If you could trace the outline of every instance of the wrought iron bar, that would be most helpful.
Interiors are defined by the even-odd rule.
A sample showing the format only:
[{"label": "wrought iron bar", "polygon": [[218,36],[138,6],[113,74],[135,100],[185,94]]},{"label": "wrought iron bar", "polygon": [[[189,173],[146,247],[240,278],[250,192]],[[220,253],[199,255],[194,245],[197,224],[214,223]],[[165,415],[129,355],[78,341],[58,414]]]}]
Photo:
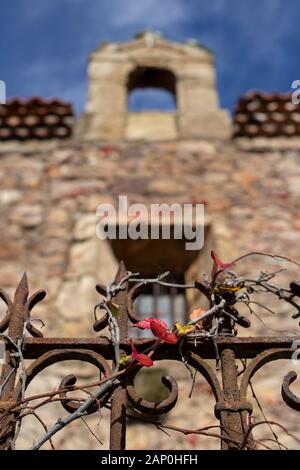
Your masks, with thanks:
[{"label": "wrought iron bar", "polygon": [[[110,439],[110,450],[124,450],[126,446],[126,405],[127,401],[126,388],[123,384],[113,391],[112,397],[111,412]],[[118,305],[119,311],[119,315],[117,319],[120,333],[120,341],[123,343],[128,336],[128,321],[126,303],[128,284],[126,281],[124,284],[124,290],[119,291],[114,298],[114,302]],[[126,277],[127,271],[123,261],[119,267],[115,280],[116,285],[122,281]],[[121,354],[126,354],[125,349],[120,349]],[[113,361],[115,367],[119,366]]]},{"label": "wrought iron bar", "polygon": [[[226,315],[219,336],[209,337],[185,338],[181,346],[164,343],[159,344],[159,349],[155,348],[157,341],[152,339],[133,339],[135,347],[139,353],[152,350],[154,360],[170,359],[182,361],[183,354],[187,364],[196,369],[209,382],[216,401],[215,414],[221,425],[221,449],[232,450],[256,447],[249,426],[252,406],[247,399],[247,390],[251,379],[256,372],[267,363],[280,359],[291,359],[293,353],[296,349],[295,344],[300,341],[300,336],[243,338],[227,336],[230,327],[231,315]],[[45,291],[39,291],[29,298],[27,278],[25,274],[17,288],[13,301],[0,288],[0,296],[7,305],[7,313],[0,323],[0,332],[6,343],[6,354],[1,376],[0,419],[0,449],[11,449],[14,445],[17,418],[22,408],[13,406],[22,398],[22,394],[33,378],[47,366],[66,360],[78,360],[94,364],[108,378],[112,372],[107,360],[112,361],[112,369],[119,369],[116,346],[110,338],[101,337],[73,338],[43,338],[40,332],[30,323],[30,313],[35,304],[45,296]],[[172,377],[168,376],[162,378],[163,383],[169,391],[168,397],[159,403],[149,402],[138,395],[134,386],[134,377],[138,367],[128,378],[101,398],[88,409],[88,414],[96,412],[99,406],[107,404],[111,399],[110,448],[114,450],[122,450],[126,448],[126,418],[128,400],[136,411],[152,415],[165,413],[171,410],[176,404],[178,396],[178,386]],[[131,354],[131,347],[128,337],[128,329],[130,322],[135,323],[139,320],[133,306],[133,299],[143,292],[143,284],[134,286],[130,291],[128,275],[125,265],[121,263],[114,282],[108,290],[103,286],[97,286],[98,292],[113,303],[118,308],[118,314],[115,319],[119,336],[117,345],[121,356]],[[81,404],[67,397],[67,392],[76,383],[76,377],[68,376],[60,383],[59,394],[62,405],[67,412],[71,413],[77,410]],[[296,410],[300,409],[300,399],[291,392],[290,385],[296,378],[296,374],[291,372],[283,379],[282,396],[287,405]],[[222,384],[220,384],[216,373],[208,363],[207,359],[216,359],[216,349],[220,355]],[[242,374],[240,387],[238,381],[236,359],[252,359]],[[95,331],[102,331],[109,323],[108,312],[93,324]],[[28,360],[34,360],[26,370],[20,369],[20,364]],[[16,383],[18,368],[22,378]],[[24,337],[25,327],[31,336]]]}]

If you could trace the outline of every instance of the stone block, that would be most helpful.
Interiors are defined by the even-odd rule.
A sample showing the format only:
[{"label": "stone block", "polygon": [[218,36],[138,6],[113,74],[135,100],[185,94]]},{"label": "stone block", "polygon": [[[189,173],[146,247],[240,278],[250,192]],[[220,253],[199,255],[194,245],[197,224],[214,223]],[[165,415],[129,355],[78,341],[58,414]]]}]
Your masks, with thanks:
[{"label": "stone block", "polygon": [[83,140],[102,140],[106,141],[115,140],[121,140],[124,136],[125,115],[119,114],[111,114],[109,111],[105,114],[95,114],[87,113],[81,115],[75,129],[75,136]]},{"label": "stone block", "polygon": [[21,204],[12,211],[11,216],[11,220],[16,223],[20,224],[22,227],[30,229],[38,226],[42,223],[43,217],[43,206],[36,204],[37,205],[30,204],[32,205],[23,205]]},{"label": "stone block", "polygon": [[215,86],[211,85],[210,86],[199,84],[198,81],[192,80],[186,80],[182,82],[180,80],[178,87],[178,106],[180,114],[197,114],[201,111],[202,112],[209,112],[218,110],[219,108],[218,96],[216,91]]},{"label": "stone block", "polygon": [[129,140],[145,140],[150,141],[173,140],[177,138],[176,119],[176,115],[172,113],[154,112],[143,112],[139,113],[128,113],[127,116],[125,134],[125,138]]},{"label": "stone block", "polygon": [[59,292],[56,302],[56,307],[65,320],[79,320],[85,318],[86,320],[86,324],[91,323],[92,315],[89,315],[97,301],[97,294],[95,288],[96,281],[94,277],[90,275],[86,275],[77,280],[69,280],[64,282]]},{"label": "stone block", "polygon": [[97,261],[96,257],[97,253],[97,245],[96,234],[94,239],[73,244],[70,251],[70,262],[67,274],[70,275],[80,276],[88,273],[95,272]]},{"label": "stone block", "polygon": [[82,214],[78,216],[75,224],[74,233],[74,239],[78,241],[89,239],[96,237],[96,227],[99,219],[97,218],[96,213],[92,214]]},{"label": "stone block", "polygon": [[187,185],[181,182],[177,181],[173,179],[165,178],[161,178],[159,179],[153,179],[148,186],[149,193],[159,194],[164,195],[175,196],[179,194],[186,194],[187,190]]},{"label": "stone block", "polygon": [[121,113],[125,112],[126,106],[126,88],[120,83],[110,81],[102,80],[93,80],[90,84],[86,109],[87,113],[112,114],[117,113]]},{"label": "stone block", "polygon": [[229,139],[231,135],[231,121],[229,115],[226,111],[206,111],[198,114],[180,114],[178,118],[179,138],[202,138],[212,140],[216,139],[225,140]]}]

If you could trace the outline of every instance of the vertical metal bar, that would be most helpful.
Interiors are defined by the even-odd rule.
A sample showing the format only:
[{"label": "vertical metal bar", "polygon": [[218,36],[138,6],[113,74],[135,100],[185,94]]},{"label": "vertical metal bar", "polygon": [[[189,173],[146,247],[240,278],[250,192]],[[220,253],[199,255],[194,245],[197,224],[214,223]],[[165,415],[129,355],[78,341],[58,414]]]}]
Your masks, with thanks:
[{"label": "vertical metal bar", "polygon": [[[226,349],[221,352],[221,368],[223,387],[224,402],[228,405],[240,402],[240,392],[237,379],[237,369],[236,365],[235,354],[232,349]],[[226,409],[221,411],[220,418],[222,429],[222,436],[228,440],[222,439],[221,446],[222,450],[238,450],[243,439],[243,419],[241,411],[227,410]]]},{"label": "vertical metal bar", "polygon": [[168,315],[170,320],[169,324],[172,325],[177,321],[176,306],[176,298],[177,290],[175,287],[171,287],[169,291],[170,303]]},{"label": "vertical metal bar", "polygon": [[159,317],[158,313],[159,307],[160,286],[159,285],[154,283],[152,288],[153,302],[153,317],[157,318],[158,317]]},{"label": "vertical metal bar", "polygon": [[[26,304],[28,297],[28,283],[26,274],[25,272],[16,290],[13,303],[11,308],[8,332],[8,337],[15,343],[23,337],[24,327],[24,323],[28,314],[28,309],[26,308]],[[5,411],[5,405],[12,399],[14,390],[17,371],[20,360],[21,359],[11,354],[18,352],[8,343],[6,347],[5,360],[1,373],[0,384],[4,384],[2,389],[0,405],[1,410]],[[0,444],[0,449],[11,449],[11,443],[14,437],[15,422],[13,414],[9,414],[1,421]]]},{"label": "vertical metal bar", "polygon": [[186,292],[185,289],[182,293],[182,294],[184,298],[184,323],[188,323],[190,319],[189,318],[189,304],[187,298]]},{"label": "vertical metal bar", "polygon": [[[110,430],[110,450],[125,450],[126,446],[126,408],[127,400],[126,389],[122,386],[120,386],[112,393]],[[121,343],[128,337],[128,321],[126,300],[128,288],[128,284],[127,281],[124,285],[126,290],[120,292],[115,296],[114,301],[119,307],[120,311],[120,315],[117,319],[120,331],[120,339]],[[117,284],[127,275],[127,271],[124,262],[121,262],[114,282]],[[122,350],[120,350],[121,354]]]},{"label": "vertical metal bar", "polygon": [[[145,317],[144,312],[142,308],[143,303],[142,300],[141,296],[134,301],[134,305],[135,309],[142,318],[144,318]],[[136,336],[137,338],[141,338],[142,337],[141,330],[137,328],[136,329]]]}]

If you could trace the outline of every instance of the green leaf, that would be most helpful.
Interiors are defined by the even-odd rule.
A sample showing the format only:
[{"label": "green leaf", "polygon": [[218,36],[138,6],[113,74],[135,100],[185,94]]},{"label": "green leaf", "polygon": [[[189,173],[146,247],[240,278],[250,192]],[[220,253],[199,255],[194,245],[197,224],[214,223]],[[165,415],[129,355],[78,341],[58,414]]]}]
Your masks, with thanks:
[{"label": "green leaf", "polygon": [[107,303],[107,307],[109,308],[111,312],[114,317],[118,317],[120,314],[120,310],[119,305],[111,301],[108,301]]}]

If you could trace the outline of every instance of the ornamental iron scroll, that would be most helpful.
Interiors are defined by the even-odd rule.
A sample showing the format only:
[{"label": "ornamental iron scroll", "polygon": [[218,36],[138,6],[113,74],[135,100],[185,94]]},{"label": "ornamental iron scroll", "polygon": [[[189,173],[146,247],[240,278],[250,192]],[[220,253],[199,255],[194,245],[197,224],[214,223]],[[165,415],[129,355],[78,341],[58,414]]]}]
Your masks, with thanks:
[{"label": "ornamental iron scroll", "polygon": [[[295,309],[294,318],[298,318],[300,310],[297,301],[300,296],[300,284],[292,282],[289,289],[276,289],[270,282],[275,274],[262,273],[258,279],[240,279],[231,269],[236,262],[224,264],[213,254],[214,262],[211,280],[207,278],[190,285],[179,286],[183,289],[196,289],[206,296],[209,302],[208,310],[195,309],[187,325],[175,324],[171,331],[158,319],[140,319],[134,308],[134,301],[149,283],[168,285],[167,272],[154,279],[141,279],[138,273],[130,273],[121,261],[115,280],[109,286],[97,285],[96,289],[102,298],[94,311],[95,319],[93,327],[95,332],[109,333],[89,338],[44,338],[41,332],[33,325],[32,310],[37,303],[43,300],[46,294],[44,290],[37,291],[30,298],[26,273],[22,278],[12,299],[0,288],[0,296],[7,306],[7,311],[0,325],[1,338],[5,343],[5,356],[1,374],[0,391],[0,449],[14,449],[23,417],[27,413],[30,400],[26,395],[26,390],[32,379],[49,366],[63,361],[76,360],[95,365],[99,372],[99,380],[92,384],[97,391],[87,392],[89,398],[76,398],[67,394],[81,389],[77,384],[75,375],[68,375],[62,380],[57,389],[45,396],[45,400],[57,399],[68,414],[64,419],[58,421],[31,448],[38,449],[57,432],[74,420],[96,412],[103,407],[110,409],[110,448],[114,450],[126,449],[126,427],[129,407],[145,418],[145,422],[151,422],[151,416],[163,415],[174,408],[178,400],[178,386],[175,379],[168,374],[160,379],[168,392],[167,398],[157,402],[148,401],[139,395],[135,387],[134,377],[142,367],[151,365],[152,361],[169,360],[183,362],[190,371],[198,371],[209,384],[215,400],[215,415],[219,422],[221,448],[225,450],[256,449],[256,442],[252,435],[253,426],[251,422],[252,405],[247,398],[248,388],[255,373],[267,363],[280,359],[290,359],[295,351],[294,342],[300,341],[300,336],[243,338],[237,336],[237,326],[248,328],[251,321],[239,313],[237,304],[242,301],[251,309],[250,295],[258,288],[288,302]],[[296,372],[291,372],[283,378],[282,391],[283,400],[292,409],[300,412],[300,400],[289,388],[297,377]],[[129,338],[128,332],[130,326],[134,328],[149,328],[156,338]],[[239,373],[236,362],[240,359],[244,361],[251,360]],[[209,360],[215,360],[220,369],[219,375]]]}]

